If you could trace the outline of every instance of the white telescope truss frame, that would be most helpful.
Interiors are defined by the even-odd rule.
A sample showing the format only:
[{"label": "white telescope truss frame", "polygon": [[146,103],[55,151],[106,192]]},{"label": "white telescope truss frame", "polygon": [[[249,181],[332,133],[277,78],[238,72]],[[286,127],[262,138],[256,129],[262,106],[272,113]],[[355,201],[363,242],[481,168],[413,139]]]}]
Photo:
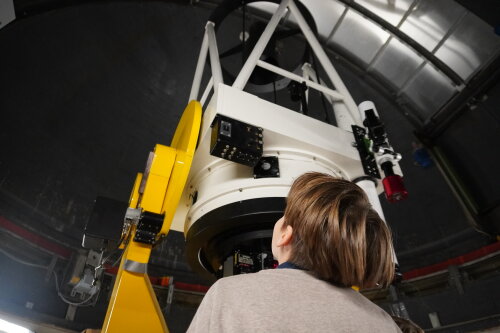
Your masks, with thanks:
[{"label": "white telescope truss frame", "polygon": [[[305,84],[306,86],[319,91],[323,93],[332,106],[338,127],[351,132],[351,125],[361,125],[361,118],[357,107],[351,95],[322,47],[293,0],[283,0],[269,21],[266,27],[233,83],[232,87],[243,90],[256,66],[260,67],[294,81]],[[319,78],[310,65],[306,63],[302,69],[304,75],[301,76],[261,60],[260,58],[282,18],[286,16],[288,10],[293,16],[307,41],[335,88],[329,88],[323,80]],[[215,24],[209,21],[205,27],[205,31],[190,94],[188,100],[199,100],[203,106],[212,90],[216,91],[219,84],[224,84],[221,66],[215,33]],[[198,99],[203,72],[207,59],[209,54],[212,75],[200,99]]]}]

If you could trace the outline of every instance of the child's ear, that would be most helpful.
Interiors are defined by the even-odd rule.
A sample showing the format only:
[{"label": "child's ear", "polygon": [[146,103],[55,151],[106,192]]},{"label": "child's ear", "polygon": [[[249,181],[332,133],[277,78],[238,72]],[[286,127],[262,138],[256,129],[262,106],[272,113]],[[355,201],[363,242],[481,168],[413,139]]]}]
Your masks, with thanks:
[{"label": "child's ear", "polygon": [[291,243],[293,236],[293,228],[289,225],[287,225],[282,231],[281,229],[281,233],[279,237],[278,241],[276,245],[279,247],[288,245]]}]

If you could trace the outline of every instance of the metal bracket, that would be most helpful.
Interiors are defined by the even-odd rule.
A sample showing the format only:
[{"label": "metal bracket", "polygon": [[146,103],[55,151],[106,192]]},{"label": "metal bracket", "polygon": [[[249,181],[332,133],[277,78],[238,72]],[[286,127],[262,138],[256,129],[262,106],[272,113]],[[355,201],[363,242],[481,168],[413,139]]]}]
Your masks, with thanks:
[{"label": "metal bracket", "polygon": [[462,281],[462,277],[461,273],[459,269],[456,265],[451,265],[448,267],[449,275],[449,281],[452,286],[456,287],[457,290],[460,295],[463,295],[465,292],[464,287]]},{"label": "metal bracket", "polygon": [[44,280],[47,284],[51,278],[54,270],[57,263],[57,261],[58,257],[55,255],[53,255],[51,261],[49,265],[45,276],[45,280]]},{"label": "metal bracket", "polygon": [[358,151],[365,174],[378,179],[381,179],[380,173],[377,164],[374,154],[371,152],[369,150],[365,143],[366,133],[366,129],[360,126],[352,125],[352,128],[355,141],[355,145]]},{"label": "metal bracket", "polygon": [[142,212],[141,216],[137,225],[136,235],[135,233],[134,241],[142,243],[151,245],[155,243],[157,234],[159,233],[163,224],[164,218],[164,214],[157,214],[149,212]]},{"label": "metal bracket", "polygon": [[142,263],[128,259],[127,259],[124,264],[124,270],[130,272],[141,274],[145,274],[147,271],[147,263]]},{"label": "metal bracket", "polygon": [[169,279],[168,290],[167,298],[166,303],[165,311],[166,313],[170,313],[171,306],[173,301],[173,296],[175,287],[173,282],[174,278],[172,275]]}]

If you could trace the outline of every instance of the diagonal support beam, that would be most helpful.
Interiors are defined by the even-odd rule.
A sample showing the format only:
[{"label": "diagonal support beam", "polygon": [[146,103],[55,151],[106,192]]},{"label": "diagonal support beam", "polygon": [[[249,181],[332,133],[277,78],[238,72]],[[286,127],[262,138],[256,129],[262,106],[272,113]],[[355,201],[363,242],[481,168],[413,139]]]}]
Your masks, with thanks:
[{"label": "diagonal support beam", "polygon": [[269,22],[248,58],[235,81],[233,84],[233,87],[238,89],[243,90],[264,50],[272,36],[282,17],[285,15],[286,9],[289,3],[293,3],[289,0],[283,0]]},{"label": "diagonal support beam", "polygon": [[344,96],[344,103],[340,103],[334,107],[338,127],[350,131],[351,129],[351,125],[355,124],[360,125],[361,121],[358,109],[353,99],[342,80],[333,66],[330,60],[325,52],[311,29],[308,25],[300,11],[292,0],[289,4],[289,8],[292,14],[295,18],[307,41],[310,45],[329,78],[332,82],[338,92]]}]

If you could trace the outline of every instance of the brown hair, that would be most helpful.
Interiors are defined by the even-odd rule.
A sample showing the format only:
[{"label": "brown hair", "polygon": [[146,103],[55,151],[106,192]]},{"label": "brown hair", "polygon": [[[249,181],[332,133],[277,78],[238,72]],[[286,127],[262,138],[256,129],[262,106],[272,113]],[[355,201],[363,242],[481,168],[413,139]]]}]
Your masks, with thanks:
[{"label": "brown hair", "polygon": [[293,229],[292,250],[289,261],[301,267],[310,271],[319,278],[341,286],[347,287],[356,285],[361,288],[373,287],[378,284],[384,286],[390,285],[394,275],[394,264],[392,260],[392,239],[390,231],[385,223],[372,208],[364,191],[354,183],[325,174],[315,172],[305,174],[296,179],[291,188],[287,200],[287,206],[285,210],[283,227],[290,225]]}]

